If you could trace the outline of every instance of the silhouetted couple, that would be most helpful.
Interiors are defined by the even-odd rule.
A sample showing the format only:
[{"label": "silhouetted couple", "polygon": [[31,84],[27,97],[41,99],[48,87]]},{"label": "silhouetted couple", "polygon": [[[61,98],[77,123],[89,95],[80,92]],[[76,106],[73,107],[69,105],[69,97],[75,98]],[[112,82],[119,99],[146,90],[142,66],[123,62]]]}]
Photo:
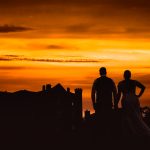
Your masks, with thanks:
[{"label": "silhouetted couple", "polygon": [[[118,129],[113,128],[114,119],[113,114],[113,109],[116,110],[118,109],[118,103],[121,97],[122,110],[123,108],[122,123],[119,125],[123,127],[122,128],[123,135],[128,136],[150,136],[150,129],[144,122],[141,115],[140,108],[139,97],[141,97],[145,89],[145,86],[139,82],[131,79],[131,72],[127,69],[124,73],[124,80],[119,82],[118,87],[118,92],[115,84],[114,81],[106,76],[107,72],[105,67],[101,67],[99,71],[100,73],[100,77],[95,80],[92,87],[92,91],[91,94],[93,106],[96,114],[97,123],[98,127],[103,135],[109,135],[116,132],[118,131],[112,131]],[[136,95],[136,87],[138,87],[141,89],[138,95]]]}]

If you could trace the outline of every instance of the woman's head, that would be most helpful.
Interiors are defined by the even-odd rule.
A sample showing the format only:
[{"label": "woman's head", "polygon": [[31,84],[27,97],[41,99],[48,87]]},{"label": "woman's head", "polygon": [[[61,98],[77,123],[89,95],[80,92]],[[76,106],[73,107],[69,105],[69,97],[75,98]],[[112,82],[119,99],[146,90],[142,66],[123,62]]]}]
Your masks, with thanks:
[{"label": "woman's head", "polygon": [[130,79],[131,77],[131,71],[129,70],[125,70],[124,73],[124,78],[126,79]]}]

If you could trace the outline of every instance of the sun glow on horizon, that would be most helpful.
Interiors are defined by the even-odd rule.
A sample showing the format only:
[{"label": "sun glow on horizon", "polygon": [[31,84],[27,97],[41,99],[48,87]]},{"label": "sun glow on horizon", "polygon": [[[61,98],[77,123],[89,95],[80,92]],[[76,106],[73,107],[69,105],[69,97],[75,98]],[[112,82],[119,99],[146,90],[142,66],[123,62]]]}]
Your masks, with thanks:
[{"label": "sun glow on horizon", "polygon": [[39,39],[30,39],[26,38],[22,39],[16,38],[1,38],[0,51],[0,79],[1,83],[0,90],[14,91],[19,89],[40,90],[42,84],[49,83],[53,85],[57,84],[58,82],[65,86],[65,88],[70,87],[72,91],[79,87],[83,89],[84,110],[87,109],[92,109],[92,105],[90,95],[91,87],[94,80],[96,78],[99,76],[98,71],[100,66],[106,66],[108,70],[108,76],[114,79],[117,85],[119,80],[123,80],[122,76],[124,69],[130,69],[133,74],[133,78],[138,79],[146,85],[147,89],[142,99],[143,99],[141,103],[145,106],[145,104],[150,105],[149,98],[150,84],[149,80],[150,74],[150,66],[149,62],[150,58],[150,42],[141,40],[120,40],[84,39],[75,39],[63,38],[47,39],[43,38]]}]

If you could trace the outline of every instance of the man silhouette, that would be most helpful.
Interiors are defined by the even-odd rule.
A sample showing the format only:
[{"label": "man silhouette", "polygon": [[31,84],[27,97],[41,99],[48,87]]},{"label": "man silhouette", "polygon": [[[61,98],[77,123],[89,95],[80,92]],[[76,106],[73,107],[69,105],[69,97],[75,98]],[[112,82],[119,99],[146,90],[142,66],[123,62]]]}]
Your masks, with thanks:
[{"label": "man silhouette", "polygon": [[106,76],[107,72],[105,67],[101,67],[99,71],[100,73],[100,77],[95,80],[93,84],[92,89],[91,96],[93,105],[96,115],[96,119],[98,124],[98,128],[99,128],[103,129],[101,131],[109,130],[112,122],[111,120],[112,116],[112,111],[113,105],[116,109],[118,108],[117,103],[117,91],[116,86],[114,82],[111,78],[109,78]]},{"label": "man silhouette", "polygon": [[[107,72],[105,67],[101,67],[99,71],[101,77],[97,78],[94,82],[92,87],[91,98],[92,96],[92,101],[94,109],[97,112],[102,110],[100,109],[108,110],[112,110],[112,107],[117,108],[117,91],[116,86],[113,80],[109,78],[106,76]],[[113,94],[113,98],[112,100],[112,96]],[[114,98],[114,102],[113,100]]]}]

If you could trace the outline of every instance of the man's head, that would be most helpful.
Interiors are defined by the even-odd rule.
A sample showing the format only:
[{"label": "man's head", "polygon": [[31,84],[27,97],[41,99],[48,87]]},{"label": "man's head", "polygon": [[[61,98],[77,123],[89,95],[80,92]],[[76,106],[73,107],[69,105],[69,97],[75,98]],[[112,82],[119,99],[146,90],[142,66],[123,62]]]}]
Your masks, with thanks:
[{"label": "man's head", "polygon": [[101,67],[99,70],[101,76],[105,76],[107,73],[106,68],[105,67]]},{"label": "man's head", "polygon": [[124,78],[126,79],[130,79],[131,77],[131,72],[129,70],[125,70],[124,73]]}]

